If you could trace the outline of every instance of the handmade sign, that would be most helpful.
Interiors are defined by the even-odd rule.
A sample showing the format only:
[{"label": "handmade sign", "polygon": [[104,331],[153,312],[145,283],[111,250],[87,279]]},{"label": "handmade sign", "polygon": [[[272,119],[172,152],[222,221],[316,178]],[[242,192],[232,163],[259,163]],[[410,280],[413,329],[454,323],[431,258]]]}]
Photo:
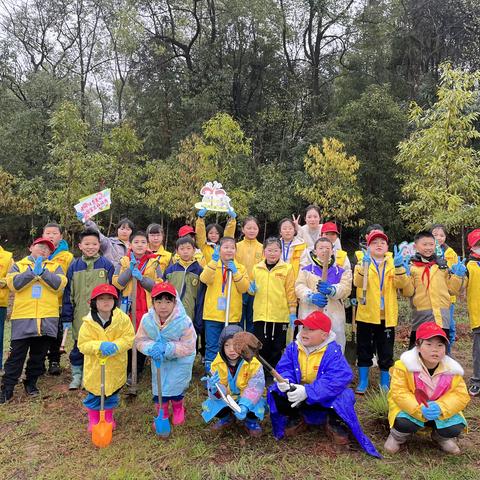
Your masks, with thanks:
[{"label": "handmade sign", "polygon": [[221,183],[215,181],[213,182],[207,182],[205,186],[203,186],[199,193],[202,195],[202,201],[195,204],[195,208],[199,209],[199,210],[204,208],[210,211],[222,212],[226,212],[232,208],[230,203],[230,199],[226,192],[223,188]]},{"label": "handmade sign", "polygon": [[78,205],[77,203],[74,207],[78,217],[84,222],[88,220],[100,212],[110,209],[111,201],[111,189],[106,189],[97,193],[89,195],[80,199]]},{"label": "handmade sign", "polygon": [[398,245],[399,251],[403,253],[402,254],[404,257],[409,256],[411,257],[415,255],[416,252],[415,247],[413,242],[408,243],[407,241],[404,241]]}]

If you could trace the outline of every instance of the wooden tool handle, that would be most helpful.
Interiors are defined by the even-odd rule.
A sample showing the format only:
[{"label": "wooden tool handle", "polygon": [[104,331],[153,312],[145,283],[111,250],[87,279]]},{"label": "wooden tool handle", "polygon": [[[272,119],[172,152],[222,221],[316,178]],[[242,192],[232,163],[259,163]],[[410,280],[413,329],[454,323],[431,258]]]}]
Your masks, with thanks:
[{"label": "wooden tool handle", "polygon": [[366,303],[367,290],[368,282],[369,265],[368,263],[364,263],[363,268],[363,272],[362,293],[362,297],[359,302],[363,305],[367,304]]}]

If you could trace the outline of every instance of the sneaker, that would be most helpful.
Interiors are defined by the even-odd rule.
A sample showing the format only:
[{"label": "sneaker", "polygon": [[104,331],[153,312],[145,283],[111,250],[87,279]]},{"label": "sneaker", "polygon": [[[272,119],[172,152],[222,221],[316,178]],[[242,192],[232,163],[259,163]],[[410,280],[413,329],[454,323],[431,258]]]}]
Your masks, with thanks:
[{"label": "sneaker", "polygon": [[28,380],[23,381],[25,391],[27,395],[33,397],[38,396],[40,392],[39,391],[36,385],[36,381]]},{"label": "sneaker", "polygon": [[50,362],[48,372],[48,374],[53,376],[57,376],[61,374],[61,370],[60,365],[58,362]]},{"label": "sneaker", "polygon": [[248,434],[252,437],[259,437],[262,435],[263,431],[261,426],[259,422],[256,420],[247,419],[244,423],[244,427]]},{"label": "sneaker", "polygon": [[332,442],[337,445],[346,445],[350,443],[348,435],[348,432],[344,429],[342,425],[338,424],[332,424],[327,421],[325,428],[327,436]]},{"label": "sneaker", "polygon": [[293,437],[303,432],[307,429],[307,426],[304,421],[303,418],[290,418],[285,429],[285,436],[288,437]]},{"label": "sneaker", "polygon": [[217,422],[212,425],[212,430],[216,431],[220,431],[230,426],[234,423],[234,419],[232,415],[229,414],[226,416],[218,419]]},{"label": "sneaker", "polygon": [[13,397],[13,390],[0,389],[0,404],[4,404],[10,402]]},{"label": "sneaker", "polygon": [[469,389],[469,394],[474,397],[479,395],[480,393],[480,386],[478,385],[471,385]]}]

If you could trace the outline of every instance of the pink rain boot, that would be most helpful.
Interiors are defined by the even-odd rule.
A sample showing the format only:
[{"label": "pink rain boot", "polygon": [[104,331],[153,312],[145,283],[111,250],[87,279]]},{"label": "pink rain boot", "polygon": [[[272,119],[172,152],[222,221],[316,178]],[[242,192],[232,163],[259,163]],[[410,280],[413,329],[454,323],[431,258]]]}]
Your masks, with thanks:
[{"label": "pink rain boot", "polygon": [[185,411],[183,398],[182,400],[172,401],[173,417],[173,422],[172,420],[173,425],[179,425],[184,423],[185,419]]},{"label": "pink rain boot", "polygon": [[87,409],[89,423],[88,426],[88,432],[91,432],[92,430],[93,425],[94,425],[98,424],[99,420],[99,411],[97,410]]},{"label": "pink rain boot", "polygon": [[106,409],[105,412],[105,421],[109,423],[112,423],[112,430],[115,430],[116,428],[116,423],[113,417],[113,414],[114,410],[112,409]]}]

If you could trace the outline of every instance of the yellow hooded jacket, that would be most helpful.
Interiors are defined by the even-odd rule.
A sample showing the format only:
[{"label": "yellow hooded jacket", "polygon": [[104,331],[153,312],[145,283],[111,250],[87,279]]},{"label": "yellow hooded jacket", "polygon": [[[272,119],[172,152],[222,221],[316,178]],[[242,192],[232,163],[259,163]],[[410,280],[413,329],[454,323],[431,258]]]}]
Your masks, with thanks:
[{"label": "yellow hooded jacket", "polygon": [[101,369],[99,361],[101,357],[99,349],[102,342],[108,341],[113,342],[118,346],[118,352],[114,355],[107,357],[105,366],[106,370],[105,377],[105,395],[109,396],[122,387],[126,383],[127,357],[127,351],[132,348],[135,336],[133,326],[129,317],[118,308],[114,308],[111,324],[104,328],[94,321],[90,314],[84,317],[79,331],[78,342],[78,348],[85,355],[83,375],[85,388],[91,393],[98,396],[101,394]]},{"label": "yellow hooded jacket", "polygon": [[[367,287],[366,304],[364,305],[358,302],[356,317],[356,321],[361,322],[375,324],[380,324],[382,319],[385,318],[385,325],[387,328],[397,326],[398,320],[398,310],[397,289],[402,289],[402,293],[406,296],[411,296],[413,293],[413,285],[409,282],[404,266],[395,269],[392,256],[386,256],[384,261],[378,266],[382,276],[383,269],[385,264],[384,285],[383,283],[384,309],[383,316],[381,316],[381,304],[380,281],[379,275],[373,262],[369,266]],[[357,290],[356,294],[357,298],[362,298],[363,276],[363,265],[357,264],[354,270],[354,278],[353,282]]]},{"label": "yellow hooded jacket", "polygon": [[[220,322],[225,322],[225,310],[218,310],[218,300],[222,295],[223,275],[222,262],[211,260],[204,269],[200,276],[200,281],[207,285],[204,302],[203,315],[204,320],[210,320]],[[230,314],[229,323],[237,323],[241,320],[242,310],[242,294],[247,292],[250,282],[245,267],[235,261],[238,272],[232,276],[232,287],[230,305]],[[223,285],[223,296],[226,297],[227,293],[228,285]]]},{"label": "yellow hooded jacket", "polygon": [[253,273],[253,280],[255,281],[257,288],[255,295],[253,307],[253,321],[259,321],[279,323],[289,323],[289,313],[295,313],[297,305],[297,298],[295,292],[295,278],[292,266],[280,260],[270,271],[267,267],[264,260],[254,266]]},{"label": "yellow hooded jacket", "polygon": [[[205,221],[203,218],[198,217],[196,221],[195,229],[196,243],[203,255],[204,259],[204,264],[201,266],[205,266],[205,264],[210,262],[213,253],[214,247],[207,243],[207,237]],[[225,227],[223,235],[225,237],[229,237],[234,238],[236,229],[236,220],[233,218],[229,218]]]},{"label": "yellow hooded jacket", "polygon": [[13,265],[13,257],[12,253],[5,250],[0,246],[0,307],[7,307],[9,298],[9,290],[7,286],[7,281],[6,277]]},{"label": "yellow hooded jacket", "polygon": [[244,239],[236,244],[236,253],[235,260],[244,265],[248,273],[249,279],[253,280],[253,269],[254,265],[258,263],[262,260],[263,256],[263,245],[255,239],[254,240]]},{"label": "yellow hooded jacket", "polygon": [[466,288],[467,305],[471,329],[480,328],[480,267],[478,261],[470,260],[467,264],[468,276],[464,278],[464,284]]},{"label": "yellow hooded jacket", "polygon": [[166,250],[162,244],[160,247],[155,253],[157,256],[160,267],[162,271],[162,274],[164,274],[172,259],[172,253]]},{"label": "yellow hooded jacket", "polygon": [[[418,402],[415,396],[415,392],[416,388],[415,383],[414,373],[422,370],[422,365],[416,347],[402,354],[399,360],[395,362],[394,366],[390,369],[391,381],[388,397],[389,412],[388,417],[390,426],[392,427],[398,414],[402,411],[422,422],[427,422],[421,411],[422,404]],[[463,377],[463,369],[458,363],[450,357],[445,356],[435,371],[435,375],[448,374],[453,376],[450,389],[445,394],[435,401],[442,410],[442,414],[439,419],[444,420],[449,418],[456,414],[462,414],[462,410],[466,407],[470,399]]]}]

